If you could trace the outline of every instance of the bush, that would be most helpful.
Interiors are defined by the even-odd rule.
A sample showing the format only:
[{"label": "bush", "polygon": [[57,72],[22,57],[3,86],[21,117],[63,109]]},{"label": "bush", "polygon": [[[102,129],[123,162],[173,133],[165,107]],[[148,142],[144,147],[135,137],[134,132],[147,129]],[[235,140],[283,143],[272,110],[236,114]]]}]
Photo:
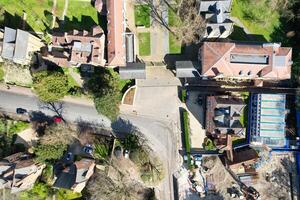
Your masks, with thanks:
[{"label": "bush", "polygon": [[181,92],[181,101],[184,103],[186,103],[187,93],[186,89],[182,89]]},{"label": "bush", "polygon": [[94,153],[95,158],[96,158],[100,160],[104,160],[108,157],[109,153],[109,149],[108,149],[107,145],[103,144],[95,144]]},{"label": "bush", "polygon": [[62,157],[64,153],[67,149],[67,145],[61,144],[58,144],[54,145],[38,145],[34,150],[35,156],[36,154],[36,159],[38,162],[53,161],[54,161]]},{"label": "bush", "polygon": [[212,140],[208,138],[206,138],[203,145],[205,150],[209,150],[207,151],[212,150],[216,150],[216,148]]},{"label": "bush", "polygon": [[46,72],[48,71],[43,71],[41,72],[37,72],[34,76],[34,89],[41,100],[47,102],[52,102],[57,101],[63,98],[68,93],[69,89],[68,76],[60,72],[52,71]]}]

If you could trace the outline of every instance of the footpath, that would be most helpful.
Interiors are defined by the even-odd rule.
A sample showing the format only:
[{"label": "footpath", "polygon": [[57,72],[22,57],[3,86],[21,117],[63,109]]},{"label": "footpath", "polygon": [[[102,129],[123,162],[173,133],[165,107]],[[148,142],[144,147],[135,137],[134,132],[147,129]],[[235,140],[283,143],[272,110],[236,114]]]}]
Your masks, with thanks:
[{"label": "footpath", "polygon": [[[0,92],[7,92],[24,95],[28,96],[32,96],[37,97],[37,95],[33,92],[31,88],[29,88],[17,86],[8,85],[3,83],[0,83]],[[83,105],[88,106],[94,106],[94,104],[92,100],[87,98],[81,97],[77,97],[67,96],[63,98],[62,101],[70,103]]]}]

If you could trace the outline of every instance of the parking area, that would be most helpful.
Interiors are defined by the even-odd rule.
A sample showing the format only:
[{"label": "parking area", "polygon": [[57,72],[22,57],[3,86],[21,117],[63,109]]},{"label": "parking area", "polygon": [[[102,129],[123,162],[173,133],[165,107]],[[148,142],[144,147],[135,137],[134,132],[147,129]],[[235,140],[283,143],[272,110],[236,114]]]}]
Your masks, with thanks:
[{"label": "parking area", "polygon": [[189,118],[190,134],[191,148],[203,148],[202,145],[206,136],[205,126],[204,121],[205,123],[205,100],[206,96],[197,91],[189,91],[188,93],[188,97],[186,101],[186,106],[189,113]]}]

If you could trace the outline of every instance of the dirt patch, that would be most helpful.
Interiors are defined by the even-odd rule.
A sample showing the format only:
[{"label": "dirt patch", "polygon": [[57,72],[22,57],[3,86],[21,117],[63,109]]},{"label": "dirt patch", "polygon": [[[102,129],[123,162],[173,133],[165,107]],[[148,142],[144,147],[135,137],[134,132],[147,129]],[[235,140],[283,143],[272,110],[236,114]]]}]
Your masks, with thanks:
[{"label": "dirt patch", "polygon": [[286,199],[290,199],[291,194],[291,180],[293,183],[293,188],[295,195],[297,191],[298,179],[295,160],[293,153],[272,153],[270,158],[267,162],[263,163],[257,170],[258,174],[259,174],[259,178],[257,182],[253,187],[257,189],[260,194],[262,199],[275,200],[280,199],[284,200]]},{"label": "dirt patch", "polygon": [[131,88],[126,94],[125,99],[124,97],[124,102],[122,103],[129,105],[133,105],[133,102],[136,88],[135,90],[135,88]]},{"label": "dirt patch", "polygon": [[30,71],[29,66],[23,66],[12,63],[4,63],[3,66],[5,73],[4,80],[6,83],[15,84],[20,86],[31,87],[33,83],[32,77]]}]

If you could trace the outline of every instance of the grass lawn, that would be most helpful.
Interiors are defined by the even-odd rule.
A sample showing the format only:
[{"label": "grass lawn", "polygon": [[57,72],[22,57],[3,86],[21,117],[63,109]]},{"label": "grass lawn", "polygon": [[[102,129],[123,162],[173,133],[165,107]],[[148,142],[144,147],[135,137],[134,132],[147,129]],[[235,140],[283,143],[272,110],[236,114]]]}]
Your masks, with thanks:
[{"label": "grass lawn", "polygon": [[149,6],[147,5],[135,5],[134,11],[135,17],[135,25],[138,26],[144,26],[148,28],[149,26],[150,28],[150,12],[151,10]]},{"label": "grass lawn", "polygon": [[169,33],[169,53],[174,54],[180,54],[181,52],[181,41],[178,41],[176,37],[171,33]]},{"label": "grass lawn", "polygon": [[[17,28],[21,28],[21,18],[23,14],[23,9],[27,14],[27,24],[28,22],[27,30],[33,30],[37,32],[45,30],[50,27],[52,20],[52,16],[51,12],[52,8],[52,0],[20,0],[16,1],[6,0],[0,0],[0,25],[6,25],[10,27]],[[66,31],[74,29],[83,29],[90,30],[91,26],[101,24],[98,19],[98,14],[95,8],[91,4],[90,2],[80,1],[69,1],[67,13],[65,18],[65,22],[62,28],[62,30]],[[56,15],[60,20],[63,11],[64,5],[65,0],[57,0]],[[55,25],[58,27],[58,24]]]},{"label": "grass lawn", "polygon": [[4,78],[4,71],[2,65],[0,65],[0,80],[1,82]]},{"label": "grass lawn", "polygon": [[265,0],[257,1],[248,1],[234,0],[233,2],[231,14],[233,16],[239,18],[242,23],[248,28],[250,32],[254,34],[263,35],[266,40],[270,41],[271,39],[271,35],[274,31],[280,24],[279,20],[280,16],[277,10],[271,9],[269,5],[269,1]]},{"label": "grass lawn", "polygon": [[149,56],[151,54],[150,37],[150,33],[148,32],[144,32],[146,33],[138,33],[139,47],[139,55],[142,56]]},{"label": "grass lawn", "polygon": [[62,69],[64,73],[64,74],[68,76],[68,81],[70,89],[71,88],[76,87],[80,87],[71,75],[70,76],[69,69],[67,68],[62,68]]},{"label": "grass lawn", "polygon": [[169,9],[168,10],[168,20],[169,26],[173,27],[177,27],[180,26],[180,19],[178,15],[173,11],[175,10]]}]

